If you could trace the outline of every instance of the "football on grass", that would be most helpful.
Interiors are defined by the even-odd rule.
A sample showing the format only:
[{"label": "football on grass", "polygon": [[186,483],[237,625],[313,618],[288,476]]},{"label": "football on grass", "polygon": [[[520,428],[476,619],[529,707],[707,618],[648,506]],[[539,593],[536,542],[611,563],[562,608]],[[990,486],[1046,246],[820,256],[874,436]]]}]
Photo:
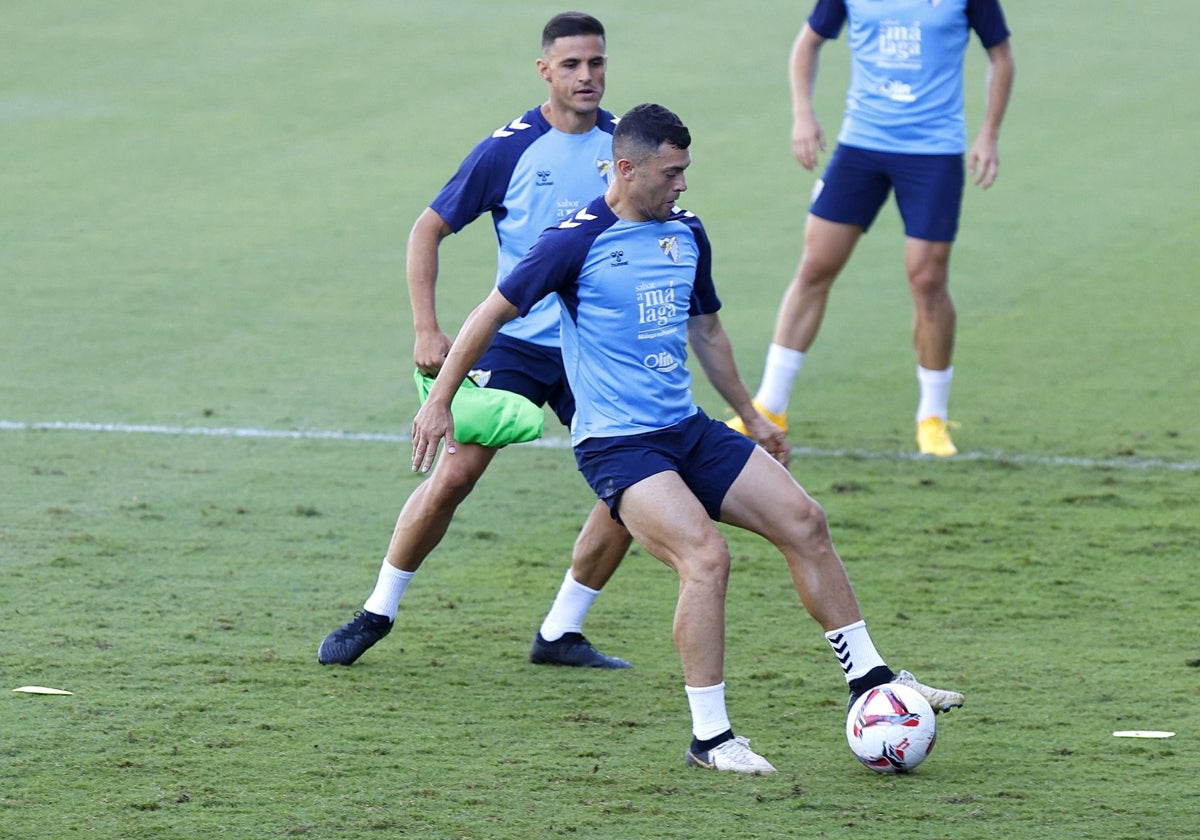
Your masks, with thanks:
[{"label": "football on grass", "polygon": [[888,774],[911,771],[924,761],[933,748],[936,740],[936,724],[934,712],[928,702],[913,689],[903,685],[887,683],[868,690],[854,702],[849,711],[846,724],[846,735],[850,747],[860,762],[875,771]]}]

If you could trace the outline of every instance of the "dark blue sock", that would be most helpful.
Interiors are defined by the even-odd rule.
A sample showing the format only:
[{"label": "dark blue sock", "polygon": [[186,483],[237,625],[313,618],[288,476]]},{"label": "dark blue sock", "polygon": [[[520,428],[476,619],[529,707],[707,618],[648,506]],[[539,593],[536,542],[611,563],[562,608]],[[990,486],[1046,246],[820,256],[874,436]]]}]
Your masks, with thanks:
[{"label": "dark blue sock", "polygon": [[698,754],[706,752],[726,741],[730,740],[735,736],[731,728],[713,738],[701,741],[694,737],[692,742],[691,749],[693,753]]},{"label": "dark blue sock", "polygon": [[868,690],[875,687],[892,681],[895,677],[895,673],[886,666],[877,666],[864,675],[849,682],[849,688],[852,695],[856,697]]}]

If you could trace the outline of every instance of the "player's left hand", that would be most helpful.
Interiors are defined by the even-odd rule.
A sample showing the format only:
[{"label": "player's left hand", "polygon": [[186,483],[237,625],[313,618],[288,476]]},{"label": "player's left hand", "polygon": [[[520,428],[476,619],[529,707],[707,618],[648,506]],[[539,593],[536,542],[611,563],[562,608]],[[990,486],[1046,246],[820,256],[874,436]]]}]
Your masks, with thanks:
[{"label": "player's left hand", "polygon": [[994,183],[998,175],[999,161],[998,150],[995,142],[981,136],[972,146],[969,152],[967,162],[968,170],[973,177],[974,184],[986,190]]},{"label": "player's left hand", "polygon": [[447,454],[454,454],[456,450],[453,417],[448,407],[442,407],[427,400],[421,407],[414,418],[411,431],[413,445],[412,466],[413,471],[427,472],[432,468],[439,446],[444,439]]}]

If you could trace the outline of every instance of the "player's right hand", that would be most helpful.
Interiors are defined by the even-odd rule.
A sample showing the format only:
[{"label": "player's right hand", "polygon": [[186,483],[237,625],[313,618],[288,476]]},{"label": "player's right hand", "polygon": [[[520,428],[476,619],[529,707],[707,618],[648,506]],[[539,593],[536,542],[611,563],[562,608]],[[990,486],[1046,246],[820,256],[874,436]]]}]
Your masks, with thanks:
[{"label": "player's right hand", "polygon": [[801,166],[810,171],[816,168],[818,161],[818,154],[826,149],[826,143],[823,131],[815,116],[811,114],[807,114],[794,117],[792,133],[792,150],[794,156]]},{"label": "player's right hand", "polygon": [[789,465],[791,448],[786,433],[758,411],[745,423],[748,435],[765,450],[777,461],[785,467]]},{"label": "player's right hand", "polygon": [[452,342],[449,336],[444,332],[438,330],[422,334],[420,332],[415,339],[413,356],[415,365],[420,372],[424,375],[432,377],[436,376],[445,360]]}]

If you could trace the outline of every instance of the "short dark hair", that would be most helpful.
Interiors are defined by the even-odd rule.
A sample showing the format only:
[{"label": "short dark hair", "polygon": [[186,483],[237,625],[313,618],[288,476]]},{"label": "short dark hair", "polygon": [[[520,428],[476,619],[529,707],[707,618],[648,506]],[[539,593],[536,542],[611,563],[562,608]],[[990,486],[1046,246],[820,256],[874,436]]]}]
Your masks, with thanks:
[{"label": "short dark hair", "polygon": [[621,117],[614,131],[613,142],[614,156],[632,161],[639,164],[657,152],[662,143],[666,142],[679,149],[687,149],[691,142],[690,132],[677,115],[662,105],[644,103],[634,107]]},{"label": "short dark hair", "polygon": [[546,23],[542,35],[542,50],[547,49],[559,38],[587,35],[596,35],[605,39],[605,30],[601,22],[591,15],[582,12],[572,11],[557,14]]}]

